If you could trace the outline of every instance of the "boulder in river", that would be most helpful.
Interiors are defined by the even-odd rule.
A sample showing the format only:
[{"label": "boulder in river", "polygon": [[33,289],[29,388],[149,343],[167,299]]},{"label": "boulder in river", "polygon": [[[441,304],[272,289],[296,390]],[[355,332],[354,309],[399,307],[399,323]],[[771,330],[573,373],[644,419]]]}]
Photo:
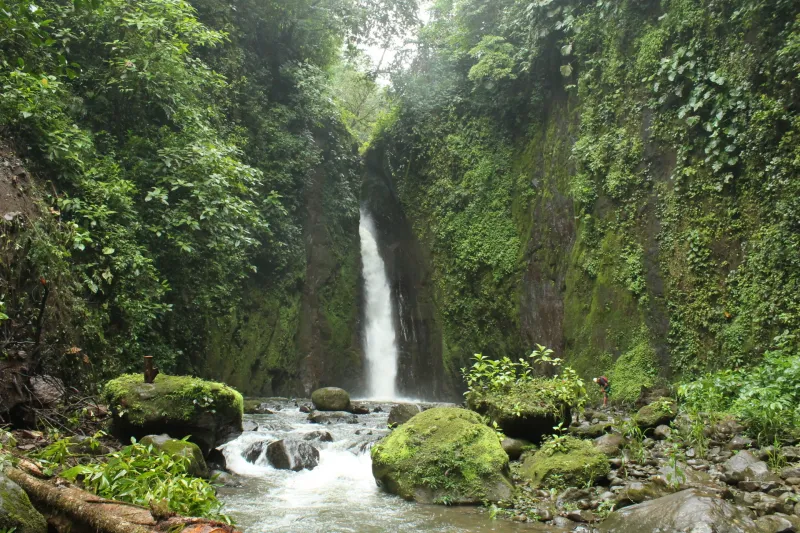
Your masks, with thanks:
[{"label": "boulder in river", "polygon": [[389,427],[396,427],[406,422],[422,411],[422,408],[416,404],[405,403],[395,405],[391,408],[387,423]]},{"label": "boulder in river", "polygon": [[267,447],[266,454],[269,461],[274,468],[298,471],[304,469],[313,470],[319,463],[320,454],[318,450],[308,442],[290,439],[283,439],[270,443]]},{"label": "boulder in river", "polygon": [[357,417],[351,413],[342,411],[324,412],[313,411],[307,418],[310,422],[320,424],[342,423],[355,424],[358,422]]},{"label": "boulder in river", "polygon": [[187,458],[187,473],[196,477],[209,477],[209,472],[203,454],[198,446],[191,442],[171,438],[168,434],[146,436],[140,441],[143,446],[150,446],[174,458]]},{"label": "boulder in river", "polygon": [[199,446],[204,455],[214,448],[238,436],[242,432],[243,398],[238,392],[224,384],[202,380],[195,377],[158,375],[153,384],[145,384],[142,374],[128,374],[108,382],[103,392],[112,412],[112,433],[124,443],[132,437],[140,439],[148,435],[166,433],[179,439],[190,436],[190,440]]},{"label": "boulder in river", "polygon": [[350,397],[348,392],[340,388],[332,387],[326,387],[315,390],[312,394],[311,399],[316,410],[321,411],[351,411]]},{"label": "boulder in river", "polygon": [[329,431],[316,430],[303,435],[303,440],[308,441],[331,442],[334,440],[332,435]]},{"label": "boulder in river", "polygon": [[46,520],[32,505],[27,494],[4,474],[0,471],[0,531],[12,531],[16,533],[46,533],[48,529]]},{"label": "boulder in river", "polygon": [[464,409],[449,407],[437,407],[418,414],[375,445],[371,450],[373,475],[380,486],[389,492],[410,500],[426,503],[457,504],[478,504],[485,501],[492,502],[511,498],[512,486],[509,477],[508,457],[497,438],[496,433],[486,426],[478,414]]},{"label": "boulder in river", "polygon": [[533,487],[547,486],[557,479],[568,486],[584,486],[596,480],[606,477],[610,470],[608,457],[596,448],[592,442],[578,439],[569,436],[561,439],[557,445],[547,444],[534,454],[527,457],[522,466],[520,474],[529,481]]},{"label": "boulder in river", "polygon": [[246,448],[242,454],[246,461],[250,463],[256,464],[259,458],[261,457],[269,443],[266,441],[260,441],[252,444]]},{"label": "boulder in river", "polygon": [[755,533],[759,531],[754,521],[750,518],[748,510],[738,507],[715,496],[697,489],[690,489],[622,509],[611,513],[607,519],[597,527],[601,533],[638,533],[654,531],[677,532],[751,533]]},{"label": "boulder in river", "polygon": [[506,436],[538,442],[545,436],[553,433],[553,428],[562,422],[566,427],[571,419],[569,405],[560,400],[556,382],[544,379],[536,379],[530,382],[513,385],[510,389],[498,393],[490,391],[473,391],[467,395],[467,408],[487,416],[498,425]]}]

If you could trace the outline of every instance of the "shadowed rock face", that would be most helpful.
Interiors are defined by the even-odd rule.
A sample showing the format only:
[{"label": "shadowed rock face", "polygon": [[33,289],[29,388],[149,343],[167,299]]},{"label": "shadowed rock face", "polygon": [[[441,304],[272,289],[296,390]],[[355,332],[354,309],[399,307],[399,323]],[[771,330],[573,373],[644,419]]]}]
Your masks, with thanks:
[{"label": "shadowed rock face", "polygon": [[369,152],[366,162],[366,173],[362,194],[373,217],[378,233],[379,247],[385,263],[392,292],[393,303],[397,312],[395,319],[399,354],[398,369],[398,391],[400,395],[435,400],[454,399],[456,387],[453,378],[445,373],[442,357],[442,336],[438,313],[435,306],[429,253],[417,239],[398,199],[388,172],[383,167],[383,157],[381,153]]}]

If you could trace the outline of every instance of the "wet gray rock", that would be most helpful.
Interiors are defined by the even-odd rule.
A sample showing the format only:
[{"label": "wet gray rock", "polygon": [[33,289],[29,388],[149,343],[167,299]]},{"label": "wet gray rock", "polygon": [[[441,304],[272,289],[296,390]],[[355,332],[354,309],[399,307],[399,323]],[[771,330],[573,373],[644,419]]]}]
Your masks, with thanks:
[{"label": "wet gray rock", "polygon": [[728,442],[725,447],[726,449],[735,451],[738,450],[744,450],[748,448],[752,448],[755,444],[754,440],[742,435],[737,435]]},{"label": "wet gray rock", "polygon": [[259,426],[256,422],[249,420],[243,422],[243,431],[248,431],[253,432],[258,431],[259,427]]},{"label": "wet gray rock", "polygon": [[320,430],[316,430],[303,435],[303,440],[308,441],[333,442],[333,437],[331,433],[327,431]]},{"label": "wet gray rock", "polygon": [[342,411],[324,412],[315,411],[309,414],[308,419],[310,422],[319,424],[342,423],[354,424],[358,423],[357,417],[351,413]]},{"label": "wet gray rock", "polygon": [[662,484],[650,482],[646,483],[635,481],[625,485],[617,493],[614,499],[617,508],[620,508],[659,498],[669,494],[670,491]]},{"label": "wet gray rock", "polygon": [[613,456],[618,455],[624,442],[624,438],[620,434],[614,433],[609,433],[595,439],[594,443],[597,449],[608,456]]},{"label": "wet gray rock", "polygon": [[501,443],[501,445],[511,460],[516,460],[520,458],[523,452],[525,447],[531,445],[531,442],[521,439],[517,439],[506,437]]},{"label": "wet gray rock", "polygon": [[422,408],[416,404],[397,404],[392,407],[387,422],[390,427],[395,427],[403,424],[422,411]]},{"label": "wet gray rock", "polygon": [[365,415],[370,413],[370,410],[368,406],[361,404],[354,404],[351,409],[351,413],[358,415]]},{"label": "wet gray rock", "polygon": [[267,458],[274,468],[297,471],[305,469],[312,470],[318,465],[320,456],[318,450],[306,441],[301,441],[289,439],[284,439],[270,443],[267,447],[266,452]]},{"label": "wet gray rock", "polygon": [[690,489],[622,509],[611,513],[605,521],[598,525],[598,530],[602,533],[639,533],[655,531],[674,532],[745,533],[758,533],[758,527],[750,517],[748,511],[698,489]]},{"label": "wet gray rock", "polygon": [[765,533],[791,533],[796,531],[794,524],[786,517],[778,515],[770,515],[758,518],[756,522],[760,532]]},{"label": "wet gray rock", "polygon": [[780,475],[781,479],[800,478],[800,466],[790,466],[782,469]]},{"label": "wet gray rock", "polygon": [[16,484],[0,472],[0,530],[18,533],[46,533],[48,529],[45,518],[33,507],[26,493]]},{"label": "wet gray rock", "polygon": [[255,464],[262,455],[268,444],[265,440],[251,444],[242,454],[246,461]]},{"label": "wet gray rock", "polygon": [[663,424],[656,427],[653,432],[653,437],[658,440],[667,440],[670,436],[672,431],[670,427]]},{"label": "wet gray rock", "polygon": [[782,448],[781,452],[784,458],[791,462],[796,462],[800,461],[800,446],[788,446]]},{"label": "wet gray rock", "polygon": [[745,470],[751,465],[760,461],[751,453],[747,451],[742,451],[729,458],[723,465],[723,469],[725,476],[725,480],[729,483],[737,483],[745,479]]}]

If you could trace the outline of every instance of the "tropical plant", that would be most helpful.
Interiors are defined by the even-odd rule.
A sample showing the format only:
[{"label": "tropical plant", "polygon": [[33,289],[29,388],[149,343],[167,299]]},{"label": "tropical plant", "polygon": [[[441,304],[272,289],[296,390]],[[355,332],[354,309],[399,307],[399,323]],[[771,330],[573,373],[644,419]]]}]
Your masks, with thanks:
[{"label": "tropical plant", "polygon": [[66,479],[79,482],[85,488],[101,497],[146,506],[152,501],[158,503],[167,500],[169,511],[186,516],[195,516],[215,519],[231,523],[231,518],[222,513],[223,504],[217,499],[214,487],[206,480],[189,476],[188,469],[191,459],[183,456],[173,456],[151,447],[134,442],[118,452],[108,455],[103,462],[76,466],[60,474]]}]

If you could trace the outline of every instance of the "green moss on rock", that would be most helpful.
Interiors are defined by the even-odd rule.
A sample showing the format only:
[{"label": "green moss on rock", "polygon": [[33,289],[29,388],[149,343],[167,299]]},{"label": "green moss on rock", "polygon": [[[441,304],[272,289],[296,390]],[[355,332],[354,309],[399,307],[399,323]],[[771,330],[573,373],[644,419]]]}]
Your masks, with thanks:
[{"label": "green moss on rock", "polygon": [[655,352],[647,340],[642,340],[630,350],[624,353],[618,358],[609,374],[611,386],[610,396],[614,400],[629,403],[635,402],[644,388],[652,387],[655,383],[658,373],[658,364]]},{"label": "green moss on rock", "polygon": [[181,438],[188,436],[207,454],[211,449],[242,431],[243,398],[237,391],[223,384],[185,376],[158,375],[153,384],[145,384],[141,374],[129,374],[110,381],[105,386],[104,394],[113,414],[112,432],[119,438],[125,441],[133,437],[139,439],[147,435],[165,433]]},{"label": "green moss on rock", "polygon": [[610,470],[608,457],[597,449],[592,442],[578,439],[571,437],[567,437],[561,441],[561,446],[557,452],[552,446],[546,446],[541,450],[526,458],[520,471],[521,475],[535,487],[544,486],[583,486],[607,475]]},{"label": "green moss on rock", "polygon": [[312,394],[311,400],[317,410],[324,411],[348,411],[351,409],[350,398],[348,392],[340,388],[332,387],[326,387],[315,390]]},{"label": "green moss on rock", "polygon": [[505,434],[511,437],[537,442],[544,436],[552,433],[553,427],[562,422],[568,422],[570,418],[570,410],[568,405],[559,399],[557,389],[558,383],[552,380],[542,379],[535,379],[531,382],[516,384],[506,390],[499,392],[470,392],[467,398],[467,406],[472,410],[487,416],[500,427]]},{"label": "green moss on rock", "polygon": [[187,473],[193,476],[206,478],[209,474],[208,468],[204,459],[203,454],[199,447],[195,444],[191,442],[171,438],[167,435],[150,435],[145,437],[141,440],[141,444],[148,446],[153,446],[154,449],[159,450],[174,458],[178,458],[182,457],[188,459],[187,468]]},{"label": "green moss on rock", "polygon": [[14,533],[47,533],[47,524],[44,517],[33,507],[26,493],[17,485],[0,472],[0,531],[14,531]]},{"label": "green moss on rock", "polygon": [[415,416],[372,448],[373,474],[382,488],[406,499],[426,503],[468,504],[509,499],[513,493],[509,479],[508,457],[493,431],[484,424],[480,416],[473,412],[458,408],[439,407],[425,411]]},{"label": "green moss on rock", "polygon": [[677,405],[675,401],[669,398],[663,397],[654,402],[641,408],[634,417],[635,421],[640,428],[645,429],[654,428],[662,424],[666,424],[673,420],[677,414]]}]

